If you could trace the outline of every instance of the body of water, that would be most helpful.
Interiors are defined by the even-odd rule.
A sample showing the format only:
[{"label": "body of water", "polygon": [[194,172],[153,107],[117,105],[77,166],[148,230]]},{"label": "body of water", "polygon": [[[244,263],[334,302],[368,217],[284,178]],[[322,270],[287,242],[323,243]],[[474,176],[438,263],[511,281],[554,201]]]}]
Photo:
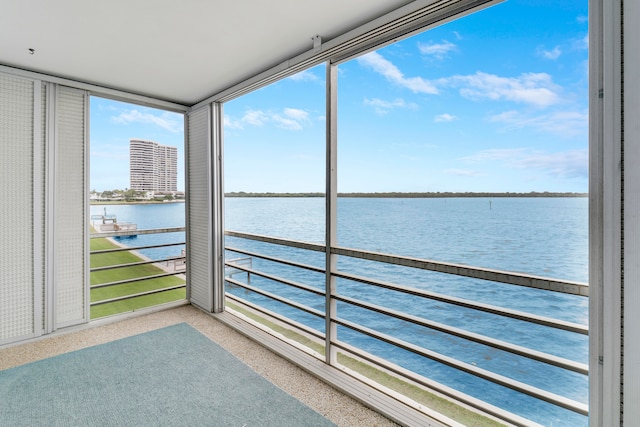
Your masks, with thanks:
[{"label": "body of water", "polygon": [[[340,198],[338,202],[338,246],[360,249],[583,282],[588,279],[588,200],[584,198],[492,198],[394,199]],[[568,372],[344,304],[338,304],[337,316],[431,350],[584,403],[588,402],[588,379],[584,376]],[[338,270],[452,296],[583,324],[588,323],[588,299],[491,282],[340,257]],[[588,361],[588,338],[402,294],[340,279],[336,282],[338,294],[364,300],[449,325],[584,363]],[[587,426],[587,418],[492,384],[341,327],[337,338],[446,385],[532,420],[548,426]],[[225,229],[317,243],[325,243],[324,198],[227,198],[225,206]],[[107,206],[108,213],[117,215],[119,220],[138,223],[138,228],[184,226],[184,204]],[[226,245],[325,268],[324,254],[227,237]],[[253,268],[324,290],[324,275],[253,258]],[[324,320],[237,288],[228,287],[227,291],[283,314],[320,331],[324,331]],[[251,284],[324,312],[324,299],[259,277],[252,277]],[[161,236],[139,236],[135,245],[151,244],[146,239]],[[92,206],[92,214],[102,214],[102,206]],[[227,259],[241,256],[227,252]]]},{"label": "body of water", "polygon": [[[138,229],[147,229],[185,227],[185,203],[178,202],[174,203],[152,204],[93,205],[90,206],[90,216],[107,214],[116,216],[118,223],[129,223],[136,224]],[[182,242],[185,242],[185,232],[169,233],[120,237],[114,238],[126,246],[144,246]],[[152,259],[162,259],[174,256],[180,256],[184,245],[161,248],[141,250],[142,254]]]}]

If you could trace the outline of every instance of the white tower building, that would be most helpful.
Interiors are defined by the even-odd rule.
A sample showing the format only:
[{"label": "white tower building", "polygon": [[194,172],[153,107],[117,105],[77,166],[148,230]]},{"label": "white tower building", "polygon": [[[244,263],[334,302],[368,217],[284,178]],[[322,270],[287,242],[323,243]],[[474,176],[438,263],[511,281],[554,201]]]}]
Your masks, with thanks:
[{"label": "white tower building", "polygon": [[134,190],[143,191],[177,191],[177,147],[161,145],[153,141],[138,139],[130,139],[130,188]]}]

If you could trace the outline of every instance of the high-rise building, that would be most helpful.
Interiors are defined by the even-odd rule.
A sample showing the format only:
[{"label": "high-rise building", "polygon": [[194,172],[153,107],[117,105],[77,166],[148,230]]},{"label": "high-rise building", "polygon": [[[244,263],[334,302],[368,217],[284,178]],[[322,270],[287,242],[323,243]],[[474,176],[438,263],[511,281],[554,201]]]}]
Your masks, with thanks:
[{"label": "high-rise building", "polygon": [[134,190],[143,191],[177,191],[177,147],[161,145],[153,141],[137,139],[130,139],[130,188]]}]

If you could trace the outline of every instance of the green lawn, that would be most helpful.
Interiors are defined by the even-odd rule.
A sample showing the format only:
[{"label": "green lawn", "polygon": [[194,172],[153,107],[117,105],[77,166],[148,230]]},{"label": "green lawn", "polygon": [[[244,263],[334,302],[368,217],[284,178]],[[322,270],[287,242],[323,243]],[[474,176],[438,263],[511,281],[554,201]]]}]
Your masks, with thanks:
[{"label": "green lawn", "polygon": [[[177,289],[115,302],[98,305],[91,307],[91,315],[92,319],[130,311],[178,300],[185,299],[186,295],[185,289]],[[184,280],[174,276],[151,279],[131,283],[95,289],[91,289],[90,298],[92,302],[100,301],[117,297],[184,284]],[[94,285],[128,279],[155,275],[164,273],[164,271],[152,265],[142,265],[95,272],[90,274],[90,285]],[[130,263],[142,261],[142,259],[130,252],[117,252],[105,254],[92,254],[90,260],[91,268]],[[90,241],[92,251],[108,249],[119,247],[105,238],[95,238]]]}]

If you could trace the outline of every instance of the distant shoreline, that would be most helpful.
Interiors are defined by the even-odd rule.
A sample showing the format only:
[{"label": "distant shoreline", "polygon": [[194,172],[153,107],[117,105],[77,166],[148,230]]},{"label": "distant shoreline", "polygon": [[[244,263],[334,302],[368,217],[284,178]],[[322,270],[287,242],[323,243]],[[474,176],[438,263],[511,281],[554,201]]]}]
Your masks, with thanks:
[{"label": "distant shoreline", "polygon": [[132,204],[130,205],[137,204],[166,204],[179,203],[183,203],[186,201],[182,199],[181,200],[165,201],[131,201],[121,200],[99,201],[90,201],[90,205],[113,205]]},{"label": "distant shoreline", "polygon": [[[373,193],[338,193],[338,198],[581,198],[588,197],[588,193],[566,192],[530,192],[526,193],[508,192],[401,192],[375,192]],[[244,192],[231,192],[225,194],[225,197],[232,198],[324,198],[325,194],[320,192],[308,193],[284,193],[266,192],[262,193]],[[183,203],[186,200],[162,201],[91,201],[90,205],[152,204]]]},{"label": "distant shoreline", "polygon": [[[373,193],[338,193],[338,197],[343,198],[484,198],[491,197],[495,198],[508,197],[530,198],[535,197],[562,198],[575,197],[588,197],[588,193],[564,192],[530,192],[526,193],[506,192],[405,192],[375,192]],[[231,192],[225,194],[226,197],[235,198],[245,197],[266,198],[266,197],[279,198],[294,198],[313,197],[322,198],[326,195],[323,193],[269,193]]]}]

